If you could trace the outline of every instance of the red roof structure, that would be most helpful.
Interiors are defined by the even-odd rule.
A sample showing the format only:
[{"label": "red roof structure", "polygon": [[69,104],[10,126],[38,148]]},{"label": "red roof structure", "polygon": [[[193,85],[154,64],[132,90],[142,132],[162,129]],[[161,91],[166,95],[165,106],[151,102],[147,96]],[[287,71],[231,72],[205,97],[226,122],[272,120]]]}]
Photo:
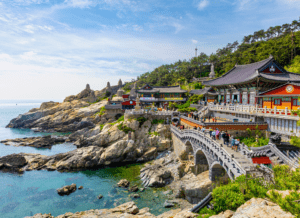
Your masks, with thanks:
[{"label": "red roof structure", "polygon": [[270,159],[268,159],[270,158],[265,156],[263,157],[253,157],[252,160],[254,164],[271,164],[272,163]]}]

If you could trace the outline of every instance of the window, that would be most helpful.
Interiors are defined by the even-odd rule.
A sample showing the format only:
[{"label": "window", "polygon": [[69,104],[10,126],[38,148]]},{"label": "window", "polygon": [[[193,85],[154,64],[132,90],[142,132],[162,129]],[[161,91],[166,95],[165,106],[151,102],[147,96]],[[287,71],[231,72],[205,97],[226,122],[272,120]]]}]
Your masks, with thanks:
[{"label": "window", "polygon": [[300,106],[300,103],[298,99],[293,99],[293,106]]},{"label": "window", "polygon": [[281,99],[274,99],[274,105],[281,105]]}]

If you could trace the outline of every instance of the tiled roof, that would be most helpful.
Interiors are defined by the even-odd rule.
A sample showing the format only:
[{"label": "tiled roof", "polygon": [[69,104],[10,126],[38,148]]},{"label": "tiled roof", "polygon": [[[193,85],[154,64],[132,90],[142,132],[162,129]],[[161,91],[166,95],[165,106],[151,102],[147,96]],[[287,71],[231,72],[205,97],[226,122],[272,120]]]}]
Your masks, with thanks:
[{"label": "tiled roof", "polygon": [[179,87],[181,86],[152,86],[152,89],[143,89],[143,88],[136,91],[140,93],[142,92],[143,93],[185,93],[188,91],[184,90],[183,90]]},{"label": "tiled roof", "polygon": [[295,75],[291,75],[292,73],[287,72],[283,74],[270,74],[258,73],[258,70],[262,68],[272,61],[274,61],[274,60],[273,56],[269,58],[255,63],[244,65],[237,65],[232,69],[222,76],[218,78],[212,80],[206,81],[203,82],[204,85],[210,85],[215,86],[231,84],[235,84],[242,83],[248,81],[250,81],[259,76],[272,80],[288,80],[288,78],[295,80],[295,79],[299,80],[300,76]]},{"label": "tiled roof", "polygon": [[218,95],[218,94],[215,90],[210,87],[205,87],[205,88],[197,90],[192,90],[191,89],[190,94],[202,95],[200,94],[204,95],[208,93],[210,95]]}]

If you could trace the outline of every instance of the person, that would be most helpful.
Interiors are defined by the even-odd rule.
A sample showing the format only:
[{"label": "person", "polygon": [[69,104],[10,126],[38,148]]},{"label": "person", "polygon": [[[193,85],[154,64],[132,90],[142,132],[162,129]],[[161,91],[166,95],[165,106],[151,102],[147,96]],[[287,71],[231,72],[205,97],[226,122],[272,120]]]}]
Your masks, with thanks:
[{"label": "person", "polygon": [[204,126],[202,129],[203,134],[204,133],[205,133],[206,128]]},{"label": "person", "polygon": [[216,140],[216,131],[214,129],[211,133],[213,141],[214,140]]},{"label": "person", "polygon": [[198,127],[194,126],[194,130],[197,130],[197,128]]},{"label": "person", "polygon": [[206,122],[206,118],[204,116],[204,124]]},{"label": "person", "polygon": [[219,139],[219,136],[220,132],[217,127],[216,132],[216,139]]},{"label": "person", "polygon": [[227,144],[225,145],[229,146],[229,133],[228,135],[227,131],[225,131],[224,136],[225,137],[224,144]]},{"label": "person", "polygon": [[213,116],[212,120],[213,124],[215,122],[215,118]]},{"label": "person", "polygon": [[211,116],[209,114],[208,120],[209,118],[209,122],[210,122]]},{"label": "person", "polygon": [[217,120],[217,118],[216,116],[214,121],[215,121],[216,124]]},{"label": "person", "polygon": [[209,128],[209,134],[211,138],[212,136],[212,130],[213,132],[212,128]]},{"label": "person", "polygon": [[239,139],[235,139],[235,146],[234,150],[237,152],[239,144]]},{"label": "person", "polygon": [[231,148],[234,149],[235,144],[235,140],[233,136],[232,135],[231,142]]},{"label": "person", "polygon": [[203,117],[201,117],[201,123],[203,123]]}]

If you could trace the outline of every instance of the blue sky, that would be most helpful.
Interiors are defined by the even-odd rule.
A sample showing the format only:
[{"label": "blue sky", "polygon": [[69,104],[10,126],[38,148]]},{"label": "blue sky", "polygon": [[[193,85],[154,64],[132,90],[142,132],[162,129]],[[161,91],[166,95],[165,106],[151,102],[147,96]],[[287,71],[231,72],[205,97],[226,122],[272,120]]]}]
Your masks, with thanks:
[{"label": "blue sky", "polygon": [[69,95],[79,93],[88,82],[93,90],[99,90],[106,86],[107,80],[116,85],[119,78],[124,81],[128,81],[145,72],[150,71],[162,64],[168,64],[181,59],[189,59],[194,56],[196,45],[199,52],[211,53],[231,42],[242,40],[243,36],[251,34],[255,31],[277,25],[281,25],[299,19],[300,13],[300,0],[179,0],[175,1],[165,0],[0,0],[0,99],[62,99]]}]

